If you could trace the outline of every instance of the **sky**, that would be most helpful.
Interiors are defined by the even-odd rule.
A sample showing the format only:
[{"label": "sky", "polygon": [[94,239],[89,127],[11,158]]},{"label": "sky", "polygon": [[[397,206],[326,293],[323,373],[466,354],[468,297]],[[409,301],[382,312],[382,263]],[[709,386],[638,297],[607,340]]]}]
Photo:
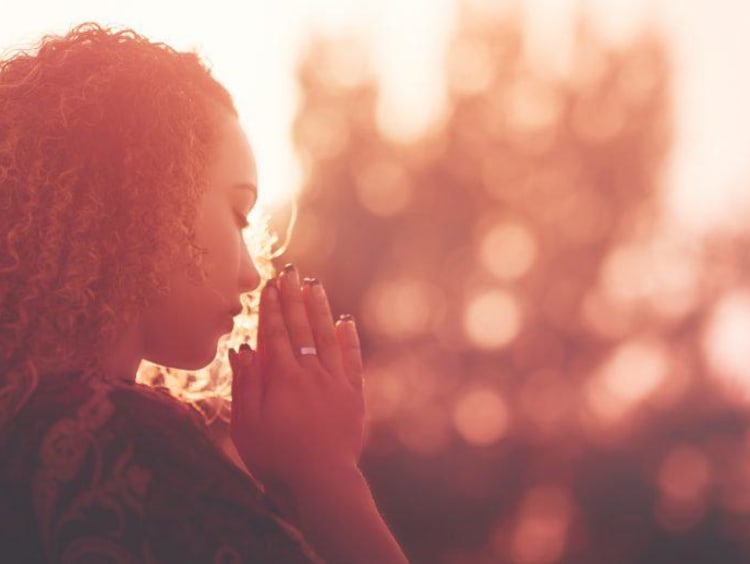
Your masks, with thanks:
[{"label": "sky", "polygon": [[[87,20],[132,28],[154,40],[164,41],[179,49],[195,49],[209,61],[215,75],[232,93],[256,154],[259,169],[260,203],[271,209],[282,207],[301,185],[302,177],[294,155],[290,128],[299,98],[293,70],[300,50],[311,33],[346,34],[364,38],[373,49],[373,60],[383,84],[379,113],[392,118],[383,122],[384,131],[406,138],[415,137],[439,115],[445,101],[441,93],[444,44],[455,22],[456,6],[453,0],[342,0],[214,1],[197,4],[180,1],[110,0],[29,0],[18,4],[0,20],[1,50],[30,46],[45,33],[63,33],[71,26]],[[742,229],[750,214],[750,167],[746,152],[750,145],[750,74],[745,54],[750,45],[745,23],[750,20],[750,3],[739,0],[522,0],[521,4],[530,37],[528,56],[542,64],[564,66],[573,16],[580,7],[588,9],[605,38],[614,45],[627,41],[646,25],[661,31],[667,40],[675,66],[675,143],[663,176],[674,224],[700,233],[719,226]],[[504,11],[515,3],[502,0],[466,0],[484,9]]]}]

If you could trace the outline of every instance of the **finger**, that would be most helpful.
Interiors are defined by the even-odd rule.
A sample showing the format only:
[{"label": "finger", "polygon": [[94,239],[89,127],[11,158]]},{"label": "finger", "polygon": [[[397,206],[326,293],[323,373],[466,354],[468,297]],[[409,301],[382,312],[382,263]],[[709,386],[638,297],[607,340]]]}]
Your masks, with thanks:
[{"label": "finger", "polygon": [[230,348],[228,350],[228,360],[231,368],[232,376],[231,386],[232,402],[232,417],[238,417],[240,412],[240,403],[238,400],[241,394],[240,389],[241,385],[240,383],[241,377],[239,370],[237,354],[234,349]]},{"label": "finger", "polygon": [[265,363],[265,359],[266,355],[264,340],[262,333],[261,327],[260,312],[260,297],[259,295],[257,308],[258,308],[256,320],[256,357],[261,364],[261,365]]},{"label": "finger", "polygon": [[303,296],[320,361],[332,374],[342,374],[343,366],[340,349],[334,326],[330,308],[325,291],[321,283],[316,278],[305,278],[303,286]]},{"label": "finger", "polygon": [[364,369],[361,353],[361,347],[359,338],[353,317],[350,315],[342,315],[337,322],[335,327],[338,340],[340,347],[344,370],[350,383],[357,389],[362,389],[363,385]]},{"label": "finger", "polygon": [[280,303],[279,294],[272,278],[266,284],[262,291],[259,312],[259,335],[261,339],[265,356],[264,360],[283,365],[296,364]]},{"label": "finger", "polygon": [[303,347],[315,347],[315,342],[300,288],[299,276],[295,267],[291,264],[287,264],[279,277],[282,309],[292,348],[300,362],[318,362],[314,355],[301,355],[299,350]]},{"label": "finger", "polygon": [[238,413],[245,413],[245,408],[250,419],[254,419],[258,415],[260,410],[263,390],[260,375],[257,370],[256,353],[244,342],[237,353],[230,349],[230,357],[233,369],[232,394],[233,409],[238,409]]},{"label": "finger", "polygon": [[263,396],[263,383],[258,369],[259,365],[256,361],[256,354],[246,343],[240,346],[239,359],[239,368],[241,372],[241,392],[243,395],[243,401],[249,410],[248,415],[250,419],[254,419],[259,415]]}]

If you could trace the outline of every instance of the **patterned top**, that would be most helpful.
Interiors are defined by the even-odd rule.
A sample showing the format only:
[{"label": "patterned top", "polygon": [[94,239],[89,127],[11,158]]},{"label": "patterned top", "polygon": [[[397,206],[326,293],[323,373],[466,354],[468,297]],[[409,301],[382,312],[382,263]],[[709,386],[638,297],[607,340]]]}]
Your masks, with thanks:
[{"label": "patterned top", "polygon": [[83,381],[76,374],[44,379],[25,406],[0,435],[0,553],[4,562],[123,563],[158,563],[323,562],[291,524],[287,523],[255,481],[238,467],[211,439],[200,413],[163,390],[133,382]]}]

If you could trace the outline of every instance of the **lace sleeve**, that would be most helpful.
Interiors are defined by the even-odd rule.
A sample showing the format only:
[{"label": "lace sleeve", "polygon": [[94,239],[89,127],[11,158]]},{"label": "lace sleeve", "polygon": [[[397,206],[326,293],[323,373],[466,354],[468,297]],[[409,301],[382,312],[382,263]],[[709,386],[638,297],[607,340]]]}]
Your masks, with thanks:
[{"label": "lace sleeve", "polygon": [[174,398],[155,399],[137,389],[117,390],[102,384],[74,415],[59,419],[49,428],[40,447],[39,464],[34,475],[32,487],[34,509],[48,561],[68,563],[107,562],[208,562],[223,563],[256,562],[322,562],[297,531],[275,512],[262,491],[211,442],[205,430]]}]

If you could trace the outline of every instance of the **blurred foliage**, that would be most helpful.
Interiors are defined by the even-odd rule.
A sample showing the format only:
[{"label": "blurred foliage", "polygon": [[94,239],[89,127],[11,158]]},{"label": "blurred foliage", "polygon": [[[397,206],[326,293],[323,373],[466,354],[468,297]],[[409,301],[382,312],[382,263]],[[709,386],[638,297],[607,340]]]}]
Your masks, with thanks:
[{"label": "blurred foliage", "polygon": [[325,38],[312,42],[298,70],[302,101],[294,126],[295,140],[306,174],[298,221],[286,260],[323,280],[335,311],[355,314],[363,344],[371,428],[363,464],[385,518],[414,562],[616,563],[621,562],[737,562],[750,560],[750,456],[742,364],[737,355],[750,333],[750,300],[742,291],[745,275],[736,265],[748,242],[717,240],[701,245],[662,228],[662,170],[671,142],[670,63],[661,39],[648,34],[620,49],[609,47],[581,20],[571,73],[564,77],[547,74],[525,60],[523,24],[515,17],[491,18],[464,10],[445,63],[449,112],[417,142],[398,142],[383,133],[377,117],[378,88],[362,45]]}]

